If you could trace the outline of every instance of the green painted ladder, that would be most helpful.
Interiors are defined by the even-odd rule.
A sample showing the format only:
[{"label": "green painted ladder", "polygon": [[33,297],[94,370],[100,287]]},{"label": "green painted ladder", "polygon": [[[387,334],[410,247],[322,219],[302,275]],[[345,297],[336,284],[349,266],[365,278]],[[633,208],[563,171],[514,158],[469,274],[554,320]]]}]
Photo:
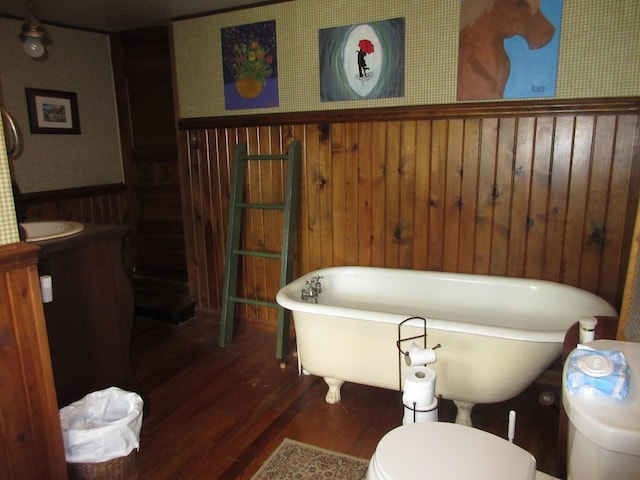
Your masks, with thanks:
[{"label": "green painted ladder", "polygon": [[[301,153],[301,143],[296,140],[289,145],[287,154],[276,155],[247,155],[247,145],[243,143],[235,146],[233,159],[226,254],[219,345],[224,348],[232,343],[235,309],[235,305],[239,303],[278,308],[278,315],[276,357],[281,360],[287,356],[289,344],[290,312],[274,302],[237,297],[238,269],[240,257],[251,256],[280,259],[280,289],[292,281],[293,269],[293,259],[298,211],[298,201],[300,185]],[[246,209],[278,209],[283,211],[282,250],[278,253],[241,250],[242,211]],[[287,167],[286,180],[283,204],[256,204],[244,203],[244,189],[247,164],[252,161],[263,161],[266,160],[286,161]]]}]

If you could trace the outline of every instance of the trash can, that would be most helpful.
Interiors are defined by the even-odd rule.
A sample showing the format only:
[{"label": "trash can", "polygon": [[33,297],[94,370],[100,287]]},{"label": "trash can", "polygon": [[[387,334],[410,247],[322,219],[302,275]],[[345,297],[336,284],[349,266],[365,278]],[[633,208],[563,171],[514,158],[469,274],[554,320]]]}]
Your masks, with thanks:
[{"label": "trash can", "polygon": [[134,480],[137,476],[136,459],[142,422],[143,401],[137,393],[126,391],[116,387],[106,389],[88,394],[80,400],[60,409],[60,416],[67,464],[70,480]]}]

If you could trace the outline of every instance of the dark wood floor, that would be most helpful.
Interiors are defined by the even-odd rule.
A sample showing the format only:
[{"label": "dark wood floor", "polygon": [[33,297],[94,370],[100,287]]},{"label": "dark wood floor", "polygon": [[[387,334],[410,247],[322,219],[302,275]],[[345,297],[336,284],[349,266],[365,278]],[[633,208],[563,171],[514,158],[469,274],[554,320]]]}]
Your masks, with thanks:
[{"label": "dark wood floor", "polygon": [[[145,402],[145,410],[138,461],[139,480],[186,479],[249,479],[285,437],[363,458],[370,458],[383,435],[401,423],[402,412],[399,392],[345,383],[342,390],[342,401],[334,406],[325,403],[326,386],[322,379],[312,376],[298,376],[295,359],[289,359],[283,370],[275,358],[275,335],[246,326],[237,333],[233,345],[224,349],[217,347],[217,327],[208,320],[191,319],[178,326],[137,318],[134,327],[132,349],[134,368]],[[556,404],[544,407],[538,402],[539,394],[554,387],[535,384],[517,398],[500,404],[476,406],[473,413],[474,426],[506,438],[508,411],[515,408],[518,416],[515,442],[537,457],[539,470],[559,477],[560,470],[557,437],[559,393],[556,389]],[[440,421],[454,421],[455,411],[452,403],[444,400],[440,409]]]}]

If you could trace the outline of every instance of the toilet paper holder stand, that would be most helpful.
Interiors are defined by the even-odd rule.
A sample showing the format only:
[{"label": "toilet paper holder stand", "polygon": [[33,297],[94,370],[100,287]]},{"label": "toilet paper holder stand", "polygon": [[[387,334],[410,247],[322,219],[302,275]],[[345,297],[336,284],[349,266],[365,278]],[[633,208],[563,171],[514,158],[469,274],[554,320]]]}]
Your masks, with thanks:
[{"label": "toilet paper holder stand", "polygon": [[[427,323],[425,318],[417,316],[413,316],[405,319],[398,324],[398,333],[396,345],[398,352],[398,371],[399,389],[401,396],[401,407],[403,410],[406,408],[412,411],[414,423],[416,419],[416,413],[427,413],[438,409],[443,395],[436,395],[436,399],[435,406],[428,406],[431,408],[423,409],[418,409],[415,401],[412,405],[406,405],[402,400],[402,364],[403,360],[409,358],[409,350],[403,350],[403,342],[422,340],[422,348],[427,350]],[[405,337],[403,334],[403,330],[407,325],[408,322],[416,323],[416,321],[421,324],[422,334]],[[441,347],[441,344],[438,344],[431,349],[435,350]]]}]

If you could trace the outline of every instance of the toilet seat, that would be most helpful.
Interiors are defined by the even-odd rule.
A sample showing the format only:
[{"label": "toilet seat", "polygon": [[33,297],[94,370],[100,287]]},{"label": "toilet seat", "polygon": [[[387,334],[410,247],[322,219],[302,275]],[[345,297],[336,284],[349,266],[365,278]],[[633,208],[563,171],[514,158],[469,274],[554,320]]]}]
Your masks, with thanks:
[{"label": "toilet seat", "polygon": [[403,425],[387,433],[378,444],[367,473],[367,480],[398,480],[422,478],[427,474],[431,478],[440,480],[477,479],[506,480],[534,480],[536,476],[536,461],[532,455],[520,447],[494,435],[475,428],[452,423],[434,422]]}]

